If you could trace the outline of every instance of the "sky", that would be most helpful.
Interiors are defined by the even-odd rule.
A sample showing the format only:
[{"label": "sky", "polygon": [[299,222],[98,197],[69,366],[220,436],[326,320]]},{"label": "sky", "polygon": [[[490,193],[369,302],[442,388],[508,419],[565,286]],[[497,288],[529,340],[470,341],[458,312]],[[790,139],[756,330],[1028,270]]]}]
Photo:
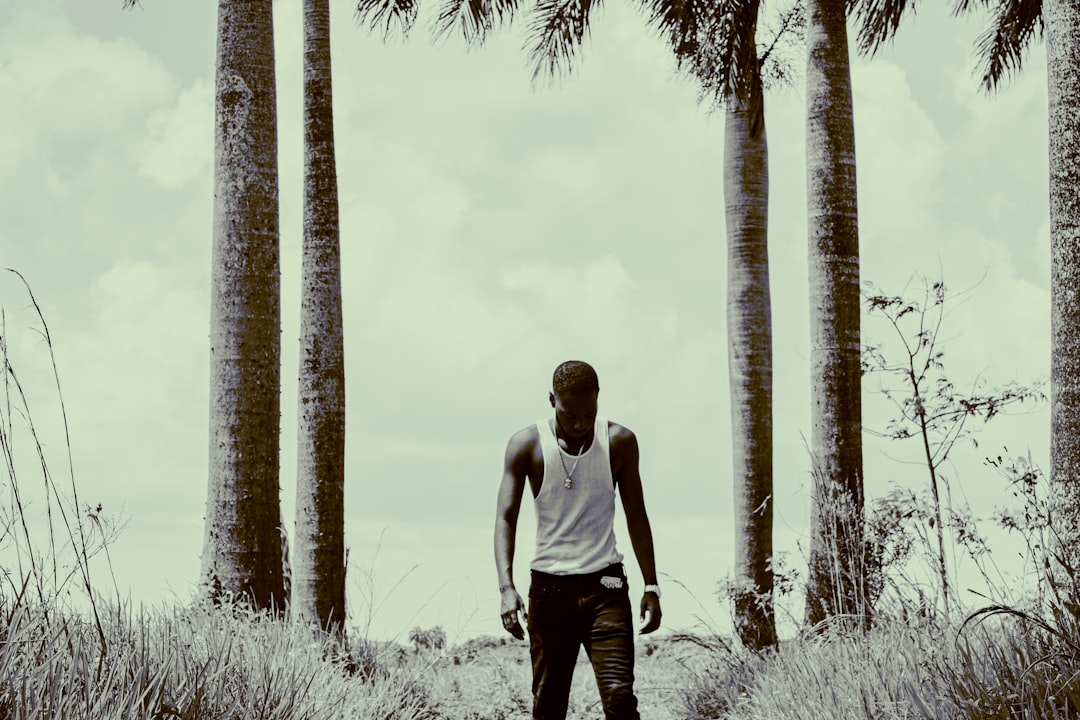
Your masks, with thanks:
[{"label": "sky", "polygon": [[[717,600],[717,586],[732,571],[732,477],[727,365],[722,113],[710,113],[633,5],[604,4],[569,78],[534,86],[517,29],[498,34],[483,48],[467,52],[456,38],[432,45],[424,15],[409,40],[385,42],[356,26],[349,2],[331,3],[346,344],[347,402],[346,540],[352,622],[375,637],[404,639],[412,627],[441,625],[452,640],[500,632],[492,542],[496,491],[509,435],[549,413],[551,371],[563,359],[587,359],[600,373],[600,412],[638,434],[645,494],[656,545],[667,629],[730,628],[730,610]],[[78,500],[124,526],[107,553],[94,558],[95,579],[110,588],[108,559],[122,597],[151,606],[191,600],[198,580],[206,495],[215,7],[144,0],[129,12],[116,0],[0,1],[0,265],[26,277],[48,325],[64,400]],[[852,57],[862,279],[896,295],[920,275],[942,280],[958,294],[943,328],[948,371],[959,386],[981,377],[990,385],[1047,378],[1049,370],[1049,268],[1045,59],[1041,44],[1028,56],[1025,71],[993,97],[979,90],[971,48],[981,23],[926,6],[874,60]],[[809,519],[809,347],[802,75],[766,96],[771,191],[769,230],[773,320],[775,546],[793,569],[805,564]],[[274,2],[278,99],[282,274],[281,510],[290,525],[295,489],[295,423],[301,217],[301,26],[298,0]],[[70,487],[60,409],[40,322],[17,275],[2,273],[0,283],[7,352],[25,388],[51,473]],[[946,471],[954,493],[982,517],[1007,500],[1003,480],[981,461],[1007,448],[1048,467],[1049,411],[1045,404],[994,421],[971,443],[958,446]],[[867,493],[878,497],[896,485],[925,489],[915,447],[868,436],[865,451]],[[532,550],[533,509],[524,501],[514,576],[524,586]],[[864,381],[864,424],[880,430],[890,418],[872,377]],[[20,447],[16,472],[27,493],[41,481],[33,450]],[[635,596],[643,585],[620,515],[616,527]],[[891,331],[878,319],[863,318],[863,342],[885,341]],[[1006,567],[1021,551],[1016,538],[1001,537],[993,552]],[[790,632],[802,612],[798,602],[782,605],[780,621]]]}]

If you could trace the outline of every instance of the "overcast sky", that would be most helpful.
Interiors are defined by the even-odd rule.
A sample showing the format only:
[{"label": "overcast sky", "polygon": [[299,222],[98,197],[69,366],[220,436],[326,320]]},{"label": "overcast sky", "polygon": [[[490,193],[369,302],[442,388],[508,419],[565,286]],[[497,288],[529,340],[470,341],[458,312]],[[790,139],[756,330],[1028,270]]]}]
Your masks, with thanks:
[{"label": "overcast sky", "polygon": [[[600,412],[637,432],[669,628],[692,628],[704,614],[726,629],[729,609],[717,603],[714,589],[732,567],[730,430],[725,322],[726,262],[722,195],[723,115],[710,115],[632,5],[605,4],[571,78],[534,88],[517,33],[502,34],[481,51],[465,52],[455,39],[433,48],[422,24],[409,41],[387,44],[356,27],[349,2],[333,2],[333,54],[342,233],[348,403],[347,534],[351,612],[375,636],[406,635],[413,625],[442,625],[452,637],[500,633],[491,538],[503,451],[510,434],[550,412],[547,397],[552,369],[564,359],[588,359],[601,374]],[[50,326],[66,404],[80,501],[127,520],[110,553],[123,594],[150,604],[190,599],[198,578],[206,491],[208,343],[213,144],[214,4],[149,1],[126,13],[118,0],[0,1],[0,266],[18,269],[30,283]],[[853,60],[862,278],[897,294],[916,273],[943,278],[951,289],[971,291],[946,322],[947,367],[961,386],[980,374],[993,384],[1048,376],[1049,321],[1045,63],[1041,44],[1028,59],[1025,73],[992,98],[978,90],[970,47],[980,25],[927,7],[876,60]],[[770,253],[773,292],[776,544],[794,567],[803,566],[809,514],[809,351],[802,79],[767,96],[771,188]],[[295,487],[295,425],[301,196],[301,33],[299,0],[276,1],[283,313],[282,506],[290,525]],[[54,474],[63,477],[63,444],[45,348],[17,277],[0,277],[9,353],[28,391]],[[1048,412],[1045,406],[1021,417],[997,419],[976,447],[958,447],[951,479],[984,516],[1001,498],[1002,480],[979,462],[1005,445],[1048,465]],[[921,490],[926,482],[906,448],[867,438],[867,492],[881,495],[895,482]],[[532,550],[533,508],[524,502],[515,575],[524,587]],[[865,423],[880,428],[886,421],[868,378]],[[642,582],[620,519],[620,540],[636,597]],[[868,318],[863,341],[886,338],[887,327]],[[33,457],[21,454],[21,478],[35,483]],[[999,558],[1017,554],[1016,542],[998,547]]]}]

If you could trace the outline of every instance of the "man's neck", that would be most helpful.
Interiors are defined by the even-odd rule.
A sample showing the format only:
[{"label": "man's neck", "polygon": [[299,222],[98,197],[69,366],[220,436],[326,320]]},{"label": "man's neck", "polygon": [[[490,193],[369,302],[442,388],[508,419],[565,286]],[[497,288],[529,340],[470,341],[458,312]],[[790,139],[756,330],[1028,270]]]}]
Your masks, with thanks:
[{"label": "man's neck", "polygon": [[552,424],[555,436],[560,447],[568,453],[573,455],[582,454],[586,451],[591,444],[595,436],[595,432],[591,432],[584,438],[577,441],[564,437],[561,429],[557,421],[553,419]]}]

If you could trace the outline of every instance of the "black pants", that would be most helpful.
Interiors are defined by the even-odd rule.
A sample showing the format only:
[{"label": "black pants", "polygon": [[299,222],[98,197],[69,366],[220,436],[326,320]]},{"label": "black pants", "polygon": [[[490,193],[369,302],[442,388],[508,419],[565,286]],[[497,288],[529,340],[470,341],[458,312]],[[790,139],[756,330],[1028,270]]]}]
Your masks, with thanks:
[{"label": "black pants", "polygon": [[620,563],[598,572],[585,575],[560,576],[533,571],[529,593],[528,627],[533,671],[533,720],[563,720],[566,715],[572,678],[580,647],[584,646],[593,668],[607,720],[639,720],[636,698],[633,691],[634,641],[631,609],[625,573]]}]

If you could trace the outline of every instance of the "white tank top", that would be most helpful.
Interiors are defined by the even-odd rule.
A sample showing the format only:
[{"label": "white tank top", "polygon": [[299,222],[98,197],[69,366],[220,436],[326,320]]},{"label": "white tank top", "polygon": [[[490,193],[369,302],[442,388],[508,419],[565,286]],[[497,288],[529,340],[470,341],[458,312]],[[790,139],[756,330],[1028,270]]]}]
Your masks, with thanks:
[{"label": "white tank top", "polygon": [[[559,575],[592,573],[622,561],[623,557],[616,549],[614,532],[615,492],[610,460],[608,421],[597,417],[593,442],[580,457],[568,454],[558,444],[550,419],[538,420],[537,425],[544,462],[544,473],[541,489],[534,502],[537,517],[536,550],[531,566],[533,570]],[[565,487],[567,471],[573,467],[576,460],[577,464],[570,489]]]}]

